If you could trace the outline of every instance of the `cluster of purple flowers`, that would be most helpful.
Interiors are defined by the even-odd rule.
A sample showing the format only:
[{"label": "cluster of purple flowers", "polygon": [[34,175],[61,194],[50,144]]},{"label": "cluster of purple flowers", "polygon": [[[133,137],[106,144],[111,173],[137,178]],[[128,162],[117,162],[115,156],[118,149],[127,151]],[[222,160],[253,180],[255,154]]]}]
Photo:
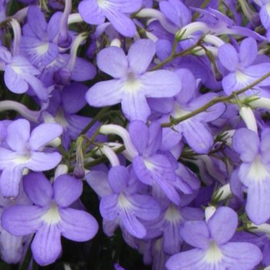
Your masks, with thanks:
[{"label": "cluster of purple flowers", "polygon": [[[84,0],[80,1],[0,0],[0,74],[2,82],[0,94],[0,254],[3,261],[9,264],[25,264],[27,254],[31,250],[32,262],[27,265],[29,270],[33,265],[46,266],[61,260],[63,251],[61,237],[77,242],[93,241],[99,231],[111,238],[120,231],[125,243],[141,254],[144,263],[154,270],[255,270],[270,269],[270,108],[270,2],[266,0],[204,0]],[[99,201],[99,215],[94,216],[94,205],[82,205],[89,188]],[[111,267],[122,270],[122,262],[112,256]]]}]

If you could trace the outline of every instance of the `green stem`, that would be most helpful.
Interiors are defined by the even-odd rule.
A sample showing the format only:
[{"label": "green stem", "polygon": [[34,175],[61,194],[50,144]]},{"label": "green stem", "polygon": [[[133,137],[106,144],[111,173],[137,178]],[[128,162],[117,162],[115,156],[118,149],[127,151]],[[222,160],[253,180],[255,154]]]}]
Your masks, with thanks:
[{"label": "green stem", "polygon": [[103,115],[104,114],[108,111],[110,107],[105,107],[103,108],[99,111],[99,112],[91,121],[82,131],[79,135],[79,136],[84,134],[88,132],[87,131],[93,127],[95,123],[102,119]]},{"label": "green stem", "polygon": [[[209,4],[211,0],[205,0],[200,7],[200,9],[202,9],[206,8],[208,4]],[[192,20],[193,21],[195,21],[199,16],[199,12],[197,12],[193,15]]]},{"label": "green stem", "polygon": [[181,52],[177,53],[175,53],[176,47],[175,43],[177,42],[175,41],[171,55],[166,59],[160,63],[158,64],[149,71],[154,71],[159,69],[169,62],[178,57],[184,56],[189,54],[193,51],[192,50],[199,46],[199,43],[200,45],[202,39],[199,39],[198,42],[189,48]]},{"label": "green stem", "polygon": [[234,94],[239,95],[250,89],[258,84],[270,76],[270,72],[267,73],[259,79],[255,81],[251,84],[239,90],[234,92],[230,95],[228,96],[216,97],[212,100],[207,103],[201,107],[181,117],[177,118],[175,118],[171,117],[171,122],[169,123],[164,123],[160,126],[165,127],[171,127],[196,115],[207,110],[209,108],[218,103],[225,102],[227,102],[234,98]]}]

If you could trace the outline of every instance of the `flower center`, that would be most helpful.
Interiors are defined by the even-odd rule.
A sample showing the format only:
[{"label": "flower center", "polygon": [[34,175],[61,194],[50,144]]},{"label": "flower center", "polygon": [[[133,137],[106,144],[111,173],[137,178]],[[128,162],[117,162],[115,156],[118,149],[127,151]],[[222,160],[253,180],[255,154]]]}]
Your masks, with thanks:
[{"label": "flower center", "polygon": [[43,215],[42,220],[46,222],[48,224],[54,224],[58,223],[61,219],[60,215],[59,214],[58,207],[56,203],[52,203],[50,207],[47,212]]},{"label": "flower center", "polygon": [[97,3],[99,7],[103,9],[107,8],[109,4],[108,1],[104,0],[97,0]]},{"label": "flower center", "polygon": [[258,154],[254,160],[250,168],[248,173],[248,177],[251,179],[253,179],[258,182],[264,181],[265,179],[269,177],[269,173],[266,167],[262,162],[260,157]]},{"label": "flower center", "polygon": [[131,93],[135,93],[136,92],[140,89],[141,89],[141,85],[142,85],[141,83],[135,75],[131,72],[130,72],[127,77],[127,79],[124,86],[124,91]]},{"label": "flower center", "polygon": [[210,240],[209,246],[204,257],[204,259],[207,263],[211,264],[215,264],[221,261],[223,257],[223,255],[221,251],[215,242],[212,240],[211,242]]}]

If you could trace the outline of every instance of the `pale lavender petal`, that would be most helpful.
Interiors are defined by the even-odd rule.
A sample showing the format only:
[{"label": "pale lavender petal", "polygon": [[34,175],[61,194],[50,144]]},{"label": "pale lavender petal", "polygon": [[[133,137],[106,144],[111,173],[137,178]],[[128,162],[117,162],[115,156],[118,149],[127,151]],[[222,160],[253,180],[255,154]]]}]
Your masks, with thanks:
[{"label": "pale lavender petal", "polygon": [[187,103],[195,97],[196,91],[196,80],[193,74],[189,69],[183,69],[185,68],[177,70],[175,72],[179,77],[181,81],[182,85],[182,88],[180,92],[177,96],[177,101],[181,104],[185,104]]},{"label": "pale lavender petal", "polygon": [[105,20],[104,12],[103,11],[98,5],[96,0],[86,0],[80,2],[78,8],[80,14],[85,22],[96,25],[102,24]]},{"label": "pale lavender petal", "polygon": [[262,182],[258,181],[254,181],[251,185],[249,185],[247,192],[248,192],[246,208],[246,211],[250,220],[256,224],[261,224],[267,221],[270,217],[270,195],[269,197],[270,191],[270,179],[266,179]]},{"label": "pale lavender petal", "polygon": [[114,193],[119,193],[123,191],[127,186],[130,178],[129,173],[126,167],[120,166],[115,166],[111,168],[108,175],[108,181]]},{"label": "pale lavender petal", "polygon": [[93,238],[96,234],[98,230],[98,224],[94,217],[88,213],[84,211],[77,210],[69,208],[67,209],[60,208],[59,213],[62,219],[59,225],[61,232],[62,235],[66,238],[78,242],[87,241]]},{"label": "pale lavender petal", "polygon": [[55,38],[59,31],[59,28],[62,17],[62,13],[60,12],[55,12],[50,19],[50,20],[47,25],[47,33],[50,41],[51,41]]},{"label": "pale lavender petal", "polygon": [[125,115],[130,121],[139,120],[146,122],[149,115],[150,115],[151,111],[148,105],[145,97],[142,93],[138,91],[137,93],[131,92],[132,93],[127,93],[122,97],[122,101],[121,103],[123,112]]},{"label": "pale lavender petal", "polygon": [[103,10],[105,11],[105,14],[108,19],[112,24],[117,31],[121,34],[126,37],[132,37],[134,36],[136,32],[136,28],[134,22],[126,15],[118,11],[111,8],[107,10]]},{"label": "pale lavender petal", "polygon": [[256,246],[252,244],[248,243],[232,243],[234,242],[221,246],[220,248],[223,254],[224,255],[223,260],[224,267],[226,267],[226,269],[235,270],[245,269],[246,270],[250,270],[254,269],[255,266],[259,264],[262,259],[262,254],[259,248]]},{"label": "pale lavender petal", "polygon": [[230,44],[225,44],[221,46],[218,51],[218,56],[221,63],[226,69],[232,72],[235,71],[239,62],[239,57],[238,57],[236,49]]},{"label": "pale lavender petal", "polygon": [[187,120],[181,123],[181,125],[182,131],[185,138],[189,145],[196,153],[200,153],[200,154],[204,153],[208,153],[210,149],[213,144],[213,138],[209,130],[207,129],[205,124],[195,121],[191,120]]},{"label": "pale lavender petal", "polygon": [[74,67],[72,71],[71,78],[73,80],[79,82],[87,81],[88,80],[92,80],[96,75],[96,69],[94,65],[90,62],[85,59],[78,57],[76,57],[76,59]]},{"label": "pale lavender petal", "polygon": [[146,234],[146,229],[142,223],[129,211],[128,210],[126,211],[121,211],[119,217],[123,223],[123,225],[128,232],[132,235],[138,238],[143,238]]},{"label": "pale lavender petal", "polygon": [[132,121],[129,126],[129,132],[132,142],[139,153],[142,154],[146,147],[148,142],[149,136],[149,130],[145,123],[144,123],[141,121]]},{"label": "pale lavender petal", "polygon": [[112,193],[112,191],[108,183],[107,177],[108,179],[108,177],[106,172],[91,170],[85,177],[87,182],[90,186],[98,195],[98,196],[103,197]]},{"label": "pale lavender petal", "polygon": [[61,242],[61,234],[58,225],[43,225],[36,234],[32,243],[31,246],[32,253],[35,260],[39,265],[44,266],[52,263],[55,262],[61,253],[62,249]]},{"label": "pale lavender petal", "polygon": [[1,230],[1,236],[0,234],[1,246],[0,248],[1,252],[1,257],[6,263],[11,264],[15,264],[19,263],[22,258],[23,252],[23,237],[19,237],[9,234],[6,230],[2,229]]},{"label": "pale lavender petal", "polygon": [[0,188],[1,192],[4,197],[17,197],[17,196],[19,193],[19,184],[21,179],[24,166],[18,165],[16,166],[10,166],[4,169],[2,172],[0,180]]},{"label": "pale lavender petal", "polygon": [[58,165],[62,158],[62,156],[58,153],[57,152],[51,153],[33,152],[31,156],[31,158],[26,164],[25,162],[25,167],[26,167],[36,172],[49,170],[54,168]]},{"label": "pale lavender petal", "polygon": [[[156,51],[155,48],[155,44],[153,41],[146,39],[141,39],[137,41],[130,47],[128,54],[128,58],[129,66],[132,72],[136,74],[141,74],[145,72],[148,68],[154,56]],[[140,55],[139,59],[138,55]]]},{"label": "pale lavender petal", "polygon": [[50,181],[47,179],[43,173],[30,173],[23,178],[23,183],[24,191],[25,191],[27,195],[33,203],[39,206],[48,206],[50,203],[52,199],[53,191]]},{"label": "pale lavender petal", "polygon": [[22,152],[27,148],[26,144],[29,138],[30,134],[30,124],[27,120],[23,119],[20,119],[13,122],[8,126],[7,131],[6,141],[11,149],[15,151]]},{"label": "pale lavender petal", "polygon": [[[258,64],[245,68],[244,73],[249,79],[249,84],[254,82],[254,81],[259,79],[263,76],[269,72],[270,67],[270,63],[268,62],[264,63]],[[270,84],[270,78],[268,77],[258,84],[260,85],[258,86],[269,86]],[[254,89],[256,89],[255,86]],[[246,86],[245,84],[244,86]]]},{"label": "pale lavender petal", "polygon": [[38,150],[45,145],[61,135],[63,131],[63,129],[60,125],[52,123],[45,123],[47,124],[42,124],[36,127],[32,132],[29,140],[29,144],[32,150]]},{"label": "pale lavender petal", "polygon": [[165,221],[164,227],[163,238],[163,248],[165,252],[171,255],[175,254],[180,251],[183,241],[180,236],[179,227],[179,222],[173,222]]},{"label": "pale lavender petal", "polygon": [[159,98],[166,97],[172,97],[176,95],[180,92],[181,88],[181,82],[179,77],[174,73],[170,71],[166,70],[160,70],[156,71],[148,72],[142,75],[139,80],[142,84],[141,88],[143,89],[146,96],[147,97]]},{"label": "pale lavender petal", "polygon": [[232,237],[236,231],[238,223],[238,217],[237,215],[231,208],[227,207],[219,207],[214,214],[208,221],[207,224],[211,235],[214,241],[218,244],[223,244],[229,241]]},{"label": "pale lavender petal", "polygon": [[260,10],[260,17],[262,25],[267,29],[270,27],[270,16],[269,7],[269,3],[267,3],[263,5]]},{"label": "pale lavender petal", "polygon": [[208,247],[211,237],[208,230],[206,223],[203,221],[188,221],[183,224],[180,229],[180,234],[181,236],[184,240],[186,242],[190,245],[198,248],[205,249]]},{"label": "pale lavender petal", "polygon": [[252,162],[255,158],[258,153],[260,144],[258,136],[254,131],[245,128],[241,128],[236,131],[233,137],[233,147],[240,155],[241,160],[245,162]]},{"label": "pale lavender petal", "polygon": [[129,194],[128,199],[132,205],[132,211],[134,212],[135,216],[144,220],[153,220],[158,217],[160,213],[160,209],[159,205],[156,200],[155,200],[151,197],[146,195],[134,194],[135,195],[130,195]]},{"label": "pale lavender petal", "polygon": [[30,6],[28,10],[28,14],[27,15],[28,19],[28,23],[32,31],[41,39],[42,39],[47,36],[46,35],[47,22],[46,21],[43,13],[38,7],[34,6]]},{"label": "pale lavender petal", "polygon": [[134,170],[139,180],[143,183],[147,185],[151,185],[154,183],[154,179],[153,179],[151,171],[146,167],[144,160],[141,156],[137,155],[139,156],[134,157],[132,163]]},{"label": "pale lavender petal", "polygon": [[241,67],[246,67],[252,64],[255,60],[258,54],[258,49],[257,42],[252,38],[247,38],[242,41],[239,50],[239,54],[241,65]]},{"label": "pale lavender petal", "polygon": [[67,207],[77,200],[80,196],[82,194],[83,186],[82,181],[75,178],[71,176],[66,174],[63,174],[56,178],[56,179],[53,185],[53,189],[54,193],[53,197],[56,203],[61,207]]},{"label": "pale lavender petal", "polygon": [[103,218],[104,218],[111,221],[118,217],[119,212],[118,203],[118,195],[114,194],[110,195],[109,195],[102,198],[100,204],[100,212]]},{"label": "pale lavender petal", "polygon": [[1,218],[1,226],[11,234],[17,236],[23,236],[28,235],[34,233],[39,230],[42,225],[41,217],[45,212],[46,210],[39,208],[41,207],[33,206],[29,206],[17,205],[9,208],[4,211]]},{"label": "pale lavender petal", "polygon": [[145,152],[146,155],[150,156],[156,153],[159,149],[161,145],[162,141],[162,130],[161,126],[159,122],[152,122],[149,127],[149,137],[146,151]]},{"label": "pale lavender petal", "polygon": [[21,158],[22,156],[16,152],[13,151],[6,148],[0,147],[0,169],[3,170],[7,167],[13,165],[15,166],[17,164],[16,161],[17,160]]},{"label": "pale lavender petal", "polygon": [[206,267],[208,266],[203,258],[204,258],[205,254],[204,253],[201,249],[194,249],[187,251],[179,253],[178,253],[170,257],[166,263],[166,268],[169,270],[196,270],[200,269],[209,270],[211,270]]},{"label": "pale lavender petal", "polygon": [[88,103],[92,106],[96,107],[100,107],[114,105],[121,102],[123,95],[122,87],[124,86],[124,82],[120,80],[111,80],[107,81],[104,81],[96,83],[95,85],[90,88],[86,94],[86,99]]},{"label": "pale lavender petal", "polygon": [[97,56],[97,64],[99,68],[99,69],[108,74],[114,78],[120,78],[124,77],[127,73],[128,67],[128,63],[127,58],[124,52],[121,48],[115,46],[111,46],[100,51]]}]

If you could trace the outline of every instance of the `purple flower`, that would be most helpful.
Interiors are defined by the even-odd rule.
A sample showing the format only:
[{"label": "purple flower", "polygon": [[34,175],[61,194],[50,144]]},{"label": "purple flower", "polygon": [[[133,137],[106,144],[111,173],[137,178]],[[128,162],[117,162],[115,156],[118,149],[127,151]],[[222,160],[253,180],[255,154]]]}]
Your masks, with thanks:
[{"label": "purple flower", "polygon": [[99,82],[90,88],[86,95],[86,99],[91,106],[100,107],[117,104],[121,102],[123,112],[129,120],[139,120],[146,122],[147,118],[151,112],[146,100],[147,97],[151,97],[155,98],[162,97],[171,97],[177,94],[181,89],[181,82],[177,75],[170,71],[162,70],[146,72],[155,54],[155,44],[150,40],[142,39],[135,42],[131,47],[127,56],[122,49],[113,46],[102,50],[97,57],[97,64],[100,69],[114,78],[113,80]]},{"label": "purple flower", "polygon": [[58,45],[53,42],[54,39],[58,33],[61,14],[55,13],[48,25],[45,19],[44,15],[38,7],[34,6],[30,6],[27,15],[28,23],[24,25],[23,30],[23,35],[22,40],[20,45],[23,52],[31,62],[31,63],[37,67],[44,66],[49,64],[54,61],[59,52]]},{"label": "purple flower", "polygon": [[44,148],[48,143],[60,136],[63,130],[61,126],[57,124],[42,124],[38,126],[30,133],[30,123],[26,120],[20,119],[11,123],[7,128],[7,133],[5,139],[5,143],[0,145],[0,169],[3,170],[0,180],[0,188],[4,197],[17,197],[19,190],[19,184],[24,168],[27,168],[34,171],[45,171],[54,168],[61,160],[61,155],[57,152],[46,152]]},{"label": "purple flower", "polygon": [[180,230],[180,234],[184,241],[196,248],[173,255],[167,262],[166,267],[170,270],[192,270],[203,269],[207,270],[214,269],[226,269],[235,270],[239,269],[246,270],[251,270],[262,260],[262,255],[259,248],[252,244],[243,242],[239,243],[230,241],[236,231],[238,222],[238,218],[235,212],[231,209],[227,207],[219,207],[207,222],[201,221],[191,221],[184,223]]},{"label": "purple flower", "polygon": [[246,211],[249,217],[254,223],[259,224],[266,222],[270,217],[270,171],[269,167],[270,163],[269,149],[270,145],[270,130],[266,129],[261,133],[261,140],[256,132],[243,128],[236,131],[233,140],[233,148],[240,154],[240,158],[242,161],[237,176],[246,189],[247,193],[247,198]]},{"label": "purple flower", "polygon": [[[4,63],[4,80],[6,85],[9,90],[15,93],[20,94],[24,93],[32,89],[38,98],[43,101],[47,101],[49,93],[47,88],[43,84],[37,77],[41,72],[35,68],[26,58],[21,55],[12,56],[10,52],[4,47],[0,45],[0,58]],[[0,67],[1,70],[1,64]]]},{"label": "purple flower", "polygon": [[126,15],[137,11],[141,8],[142,4],[142,0],[135,0],[137,1],[129,0],[85,0],[80,2],[78,7],[80,15],[81,15],[84,21],[90,24],[99,25],[104,23],[106,18],[110,21],[117,31],[123,35],[128,37],[132,37],[135,35],[136,29],[135,25],[131,19]]},{"label": "purple flower", "polygon": [[[129,127],[129,131],[131,140],[138,152],[138,154],[133,158],[132,163],[135,172],[139,180],[145,184],[152,186],[153,189],[159,193],[163,194],[178,206],[180,202],[180,198],[178,190],[185,192],[192,193],[192,187],[188,184],[193,185],[194,180],[194,176],[182,167],[178,166],[177,162],[170,152],[163,152],[159,150],[161,144],[162,136],[160,124],[156,122],[152,123],[148,128],[142,121],[133,121]],[[185,177],[191,180],[189,184],[182,180]],[[176,172],[179,167],[179,178]]]},{"label": "purple flower", "polygon": [[132,235],[139,238],[146,236],[146,229],[141,220],[152,220],[158,217],[160,213],[159,205],[153,198],[148,195],[142,194],[142,184],[138,181],[133,172],[129,172],[128,169],[122,166],[115,166],[109,171],[108,178],[108,184],[106,183],[106,179],[101,180],[99,175],[96,179],[95,173],[90,172],[87,177],[87,181],[94,190],[99,191],[100,189],[99,195],[102,196],[100,204],[100,212],[103,218],[109,221],[119,220],[120,225],[122,226]]},{"label": "purple flower", "polygon": [[[270,63],[256,63],[256,59],[258,55],[258,51],[257,42],[252,38],[247,38],[241,42],[238,52],[236,48],[229,44],[225,44],[220,47],[218,52],[218,56],[221,63],[230,73],[224,77],[222,81],[222,85],[226,94],[229,95],[234,91],[239,90],[244,87],[252,83],[263,76],[269,71],[270,67]],[[259,84],[252,88],[257,94],[258,90],[262,92],[261,86],[270,86],[270,79],[268,78]],[[253,93],[252,91],[249,92]]]},{"label": "purple flower", "polygon": [[79,198],[82,192],[82,182],[68,175],[61,175],[57,177],[52,187],[50,183],[42,173],[31,173],[23,179],[24,190],[34,204],[30,206],[16,205],[11,207],[4,212],[2,216],[2,226],[10,233],[16,236],[22,236],[36,233],[33,241],[31,245],[33,256],[39,265],[47,265],[52,263],[58,258],[62,251],[61,242],[61,235],[68,239],[79,242],[83,241],[87,241],[93,238],[97,232],[98,228],[97,221],[88,213],[84,211],[71,208],[68,207]]}]

